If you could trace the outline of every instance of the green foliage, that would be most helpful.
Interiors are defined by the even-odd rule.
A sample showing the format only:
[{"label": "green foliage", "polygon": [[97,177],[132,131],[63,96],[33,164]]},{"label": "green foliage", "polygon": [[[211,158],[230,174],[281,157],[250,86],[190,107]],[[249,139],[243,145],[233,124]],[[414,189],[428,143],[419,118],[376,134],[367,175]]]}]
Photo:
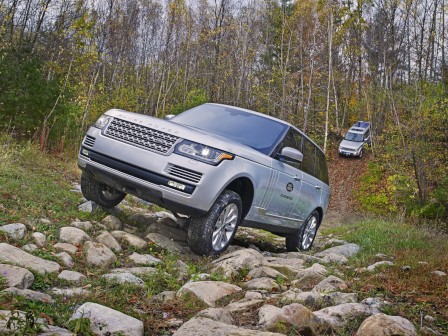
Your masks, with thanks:
[{"label": "green foliage", "polygon": [[209,101],[209,99],[204,89],[193,89],[188,92],[186,97],[184,101],[176,104],[169,108],[166,114],[174,114],[176,115],[186,110],[200,105],[205,103]]},{"label": "green foliage", "polygon": [[13,310],[8,317],[2,317],[0,314],[0,319],[6,319],[6,328],[10,332],[7,334],[14,335],[22,336],[29,335],[34,335],[38,334],[43,331],[46,325],[42,320],[38,318],[38,312],[35,310],[24,312]]},{"label": "green foliage", "polygon": [[6,288],[7,286],[7,282],[5,277],[3,277],[0,273],[0,291]]},{"label": "green foliage", "polygon": [[81,317],[76,319],[70,320],[67,324],[67,328],[74,333],[75,336],[92,336],[96,335],[91,331],[91,323],[90,319],[83,317]]}]

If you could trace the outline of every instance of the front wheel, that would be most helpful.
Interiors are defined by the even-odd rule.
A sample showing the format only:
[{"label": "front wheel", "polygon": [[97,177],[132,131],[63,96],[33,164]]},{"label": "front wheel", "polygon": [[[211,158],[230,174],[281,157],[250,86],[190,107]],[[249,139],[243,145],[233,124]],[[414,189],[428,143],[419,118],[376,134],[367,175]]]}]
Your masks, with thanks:
[{"label": "front wheel", "polygon": [[125,198],[126,194],[119,191],[99,182],[94,179],[87,173],[83,172],[81,176],[81,190],[84,197],[88,200],[93,201],[99,205],[105,208],[112,208],[117,205]]},{"label": "front wheel", "polygon": [[226,189],[218,198],[205,216],[199,217],[191,218],[188,230],[188,245],[193,252],[200,255],[218,255],[224,251],[230,244],[236,232],[238,226],[241,220],[242,208],[242,204],[240,196],[236,193]]},{"label": "front wheel", "polygon": [[315,239],[320,222],[320,216],[318,211],[314,210],[301,227],[297,233],[286,236],[286,247],[288,251],[295,251],[299,250],[304,251],[310,250],[312,246]]}]

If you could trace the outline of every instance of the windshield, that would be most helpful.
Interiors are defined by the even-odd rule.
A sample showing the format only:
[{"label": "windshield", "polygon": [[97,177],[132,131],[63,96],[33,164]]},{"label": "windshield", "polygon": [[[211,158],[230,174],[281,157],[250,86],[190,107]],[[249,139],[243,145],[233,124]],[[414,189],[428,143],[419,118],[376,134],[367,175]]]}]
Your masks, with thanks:
[{"label": "windshield", "polygon": [[357,133],[348,132],[345,137],[344,139],[349,141],[362,142],[363,142],[363,134]]},{"label": "windshield", "polygon": [[233,107],[205,104],[184,112],[170,120],[176,123],[196,128],[230,139],[251,147],[267,155],[269,155],[280,138],[284,133],[288,127],[288,125],[254,114]]}]

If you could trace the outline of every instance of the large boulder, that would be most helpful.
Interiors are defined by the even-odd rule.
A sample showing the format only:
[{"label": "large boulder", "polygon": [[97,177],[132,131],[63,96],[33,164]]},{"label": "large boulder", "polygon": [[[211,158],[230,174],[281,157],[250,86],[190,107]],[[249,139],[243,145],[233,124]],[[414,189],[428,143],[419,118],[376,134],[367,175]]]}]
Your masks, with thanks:
[{"label": "large boulder", "polygon": [[60,236],[59,238],[60,242],[75,245],[82,245],[84,242],[92,240],[91,239],[88,234],[81,229],[74,227],[62,227],[60,230]]},{"label": "large boulder", "polygon": [[209,318],[201,317],[198,317],[191,319],[182,325],[172,336],[285,336],[282,334],[267,332],[263,332],[258,330],[254,330],[246,329],[213,320]]},{"label": "large boulder", "polygon": [[361,325],[356,334],[356,336],[392,336],[396,335],[405,336],[416,336],[416,331],[414,325],[408,320],[399,316],[392,316],[386,315],[382,313],[379,313],[374,315],[367,318]]},{"label": "large boulder", "polygon": [[321,252],[316,254],[315,256],[323,258],[326,254],[333,253],[341,255],[347,257],[347,258],[355,256],[360,250],[360,246],[356,244],[352,243],[341,245],[340,245],[332,247]]},{"label": "large boulder", "polygon": [[142,321],[124,314],[111,308],[94,303],[88,302],[78,308],[72,316],[71,320],[77,319],[82,317],[85,318],[89,318],[91,322],[91,331],[99,335],[105,335],[106,333],[115,334],[119,334],[127,336],[143,336],[144,328]]},{"label": "large boulder", "polygon": [[95,238],[95,241],[104,245],[110,248],[112,251],[117,252],[121,252],[121,246],[113,236],[107,231],[103,231],[102,233]]},{"label": "large boulder", "polygon": [[84,244],[84,252],[86,256],[87,264],[95,266],[104,269],[108,267],[117,261],[116,255],[106,246],[100,243],[90,242],[90,241]]},{"label": "large boulder", "polygon": [[253,269],[262,266],[264,258],[262,254],[252,249],[242,249],[223,255],[218,259],[213,261],[214,268],[222,270],[225,275],[229,277],[233,276],[239,273],[241,270],[246,269],[252,270]]},{"label": "large boulder", "polygon": [[32,285],[34,281],[34,277],[32,273],[26,269],[21,267],[13,266],[5,264],[0,264],[0,274],[6,281],[6,285],[9,287],[14,287],[22,289],[27,289]]},{"label": "large boulder", "polygon": [[220,281],[199,281],[185,284],[178,292],[177,295],[178,297],[182,297],[189,294],[193,295],[202,301],[209,306],[214,307],[216,301],[228,295],[236,293],[242,290],[240,287],[224,282]]},{"label": "large boulder", "polygon": [[141,238],[137,236],[130,233],[124,232],[126,231],[120,231],[116,230],[111,232],[112,236],[118,241],[123,244],[126,244],[132,247],[138,248],[139,249],[143,249],[147,246],[147,242]]},{"label": "large boulder", "polygon": [[12,223],[14,224],[9,224],[0,226],[0,231],[3,232],[12,239],[15,240],[19,240],[24,238],[26,234],[27,230],[25,225],[21,223]]},{"label": "large boulder", "polygon": [[311,310],[300,304],[294,303],[280,308],[270,305],[265,305],[259,309],[259,323],[263,328],[265,330],[277,332],[293,331],[300,335],[317,335],[315,328],[316,328],[316,323],[314,319],[314,316]]},{"label": "large boulder", "polygon": [[25,268],[36,272],[42,274],[58,272],[60,268],[59,264],[55,262],[46,260],[32,255],[18,248],[5,243],[0,243],[0,262],[11,263]]}]

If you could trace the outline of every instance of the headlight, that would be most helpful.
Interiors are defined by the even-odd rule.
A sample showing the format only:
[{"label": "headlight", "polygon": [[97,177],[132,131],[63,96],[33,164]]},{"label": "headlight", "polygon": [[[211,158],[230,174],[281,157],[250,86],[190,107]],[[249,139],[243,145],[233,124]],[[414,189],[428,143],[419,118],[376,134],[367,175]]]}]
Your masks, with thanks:
[{"label": "headlight", "polygon": [[112,118],[112,117],[106,115],[102,115],[96,122],[93,126],[97,128],[102,129],[107,125]]},{"label": "headlight", "polygon": [[219,164],[223,160],[232,160],[235,156],[217,149],[200,144],[186,140],[185,140],[176,146],[175,153],[201,161],[210,164],[215,165]]}]

